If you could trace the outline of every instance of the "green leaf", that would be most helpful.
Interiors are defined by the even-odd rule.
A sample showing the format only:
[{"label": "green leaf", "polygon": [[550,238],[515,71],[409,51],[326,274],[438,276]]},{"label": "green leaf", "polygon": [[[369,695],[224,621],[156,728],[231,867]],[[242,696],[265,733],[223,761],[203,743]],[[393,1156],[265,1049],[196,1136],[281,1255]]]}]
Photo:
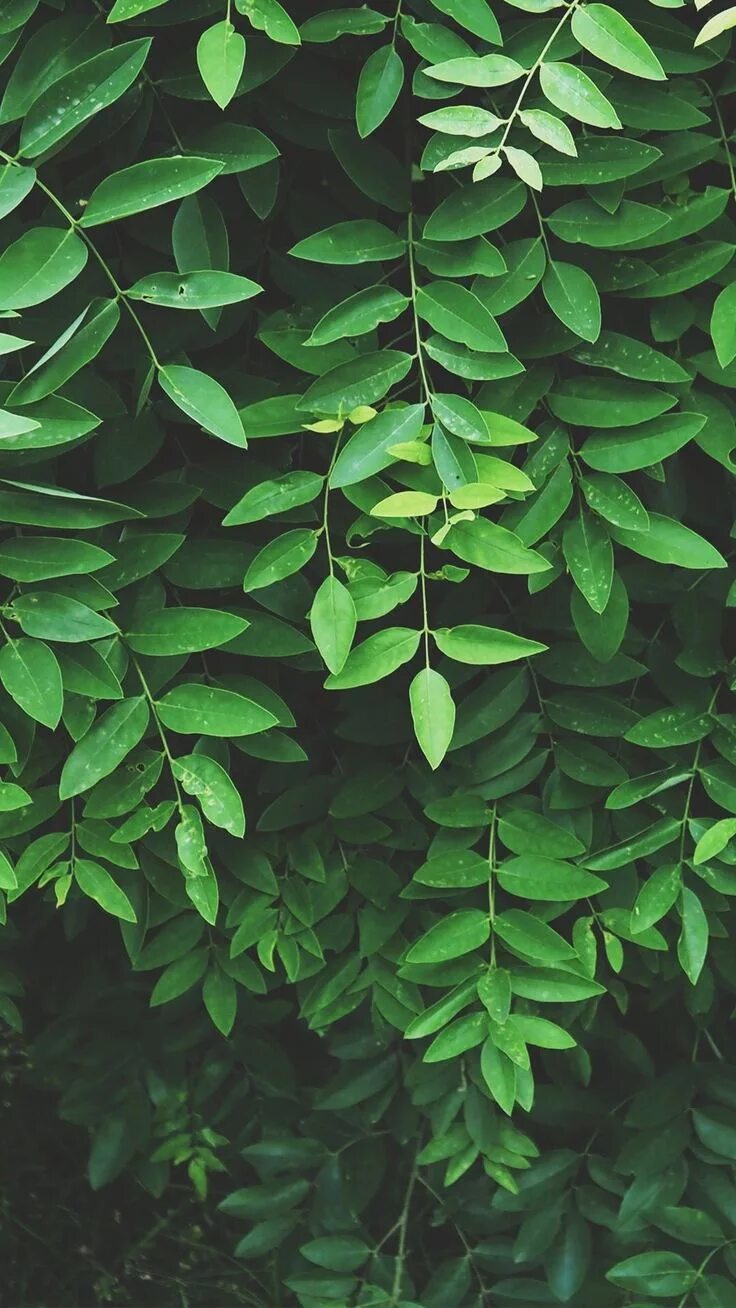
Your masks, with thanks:
[{"label": "green leaf", "polygon": [[483,56],[455,58],[431,65],[424,70],[426,75],[441,82],[483,88],[505,86],[523,76],[525,70],[517,61],[502,55],[488,54]]},{"label": "green leaf", "polygon": [[235,526],[261,521],[275,514],[280,514],[313,501],[323,488],[323,478],[314,473],[303,471],[293,471],[273,480],[262,481],[248,491],[229,511],[223,520],[223,526]]},{"label": "green leaf", "polygon": [[237,637],[249,624],[234,614],[202,607],[189,608],[181,606],[141,614],[134,628],[127,632],[125,638],[129,646],[138,653],[151,656],[166,656],[197,652],[218,647]]},{"label": "green leaf", "polygon": [[545,645],[503,630],[478,624],[468,624],[449,629],[443,629],[432,632],[439,650],[448,657],[462,663],[487,666],[502,664],[528,658],[547,649]]},{"label": "green leaf", "polygon": [[693,863],[699,865],[717,857],[727,846],[736,833],[736,818],[718,819],[697,841],[693,857]]},{"label": "green leaf", "polygon": [[167,692],[157,704],[157,713],[164,725],[181,734],[212,736],[224,738],[246,736],[267,730],[278,723],[277,717],[259,704],[245,696],[229,690],[192,683],[181,685]]},{"label": "green leaf", "polygon": [[7,162],[0,170],[0,220],[16,208],[31,191],[36,181],[36,173],[34,168],[22,166]]},{"label": "green leaf", "polygon": [[350,591],[336,576],[330,574],[321,584],[314,597],[309,616],[311,632],[315,643],[330,673],[338,675],[344,667],[352,646],[357,624],[356,606]]},{"label": "green leaf", "polygon": [[70,228],[36,226],[27,231],[0,254],[0,302],[5,310],[22,309],[40,304],[56,295],[73,281],[85,266],[88,256],[87,248]]},{"label": "green leaf", "polygon": [[300,571],[314,554],[318,543],[318,533],[312,529],[298,528],[277,537],[262,548],[256,555],[248,567],[243,582],[243,588],[247,592],[268,587]]},{"label": "green leaf", "polygon": [[546,964],[577,957],[576,950],[559,933],[535,916],[522,910],[510,909],[494,917],[493,930],[505,945],[525,958],[530,958]]},{"label": "green leaf", "polygon": [[246,448],[246,437],[241,418],[227,391],[214,378],[191,367],[169,364],[159,372],[159,381],[162,389],[177,407],[206,431],[231,445]]},{"label": "green leaf", "polygon": [[204,754],[191,754],[174,760],[172,765],[173,771],[185,791],[198,799],[205,817],[214,825],[224,829],[234,836],[243,837],[245,830],[245,818],[242,801],[238,792],[226,771],[213,759]]},{"label": "green leaf", "polygon": [[355,220],[336,224],[299,241],[289,252],[292,257],[328,265],[348,265],[398,259],[404,252],[406,243],[382,223],[372,220]]},{"label": "green leaf", "polygon": [[680,906],[682,925],[677,947],[678,960],[690,983],[696,985],[707,956],[709,933],[708,921],[699,897],[686,886],[682,886]]},{"label": "green leaf", "polygon": [[455,721],[455,707],[450,688],[444,676],[428,667],[416,674],[410,685],[409,693],[412,718],[417,741],[431,768],[436,770],[444,758],[452,738]]},{"label": "green leaf", "polygon": [[229,21],[223,20],[208,28],[199,38],[196,52],[197,64],[203,81],[211,97],[221,110],[225,109],[237,91],[245,63],[246,49],[245,40]]},{"label": "green leaf", "polygon": [[222,171],[222,163],[211,159],[177,155],[144,161],[109,175],[96,187],[86,205],[79,225],[86,228],[120,220],[197,192]]},{"label": "green leaf", "polygon": [[138,696],[112,705],[89,729],[74,747],[64,763],[59,784],[59,795],[61,799],[71,798],[88,790],[103,778],[109,776],[138,744],[146,733],[149,722],[149,708],[144,696]]},{"label": "green leaf", "polygon": [[475,350],[494,352],[507,350],[507,343],[495,320],[482,303],[473,293],[457,283],[446,281],[437,281],[419,289],[416,298],[416,312],[439,332],[449,339],[462,343]]},{"label": "green leaf", "polygon": [[246,14],[251,24],[256,30],[265,32],[269,39],[275,42],[288,45],[299,45],[301,40],[298,28],[278,0],[236,0],[235,6],[238,12]]},{"label": "green leaf", "polygon": [[116,102],[133,83],[144,66],[151,44],[150,38],[120,44],[95,55],[57,80],[35,100],[24,119],[20,141],[20,151],[26,158],[38,158],[98,113]]},{"label": "green leaf", "polygon": [[626,732],[626,739],[636,744],[650,748],[660,748],[694,743],[702,739],[712,731],[714,723],[709,713],[701,713],[687,707],[676,707],[657,710],[643,718]]},{"label": "green leaf", "polygon": [[432,0],[433,8],[450,17],[461,26],[483,40],[493,44],[502,44],[502,35],[497,21],[490,7],[485,0]]},{"label": "green leaf", "polygon": [[588,75],[575,65],[563,62],[544,62],[540,69],[540,84],[542,92],[552,105],[579,121],[598,128],[620,128],[622,124],[613,106]]},{"label": "green leaf", "polygon": [[639,892],[632,911],[631,926],[632,933],[637,934],[644,931],[662,919],[676,901],[680,893],[682,885],[682,876],[679,864],[666,864],[653,871],[642,886]]},{"label": "green leaf", "polygon": [[616,1264],[606,1274],[606,1278],[618,1287],[638,1293],[666,1297],[675,1296],[687,1293],[696,1280],[697,1272],[681,1255],[667,1251],[651,1251],[630,1257]]},{"label": "green leaf", "polygon": [[135,911],[128,897],[104,868],[96,862],[86,859],[76,859],[74,866],[74,874],[76,882],[83,894],[92,899],[106,912],[127,922],[135,923],[137,919]]},{"label": "green leaf", "polygon": [[205,309],[243,302],[262,292],[262,288],[257,283],[247,278],[229,272],[213,270],[175,273],[165,272],[149,275],[138,280],[126,293],[127,297],[170,308],[185,309]]},{"label": "green leaf", "polygon": [[577,157],[577,149],[573,136],[566,124],[556,116],[544,110],[530,109],[520,111],[518,116],[521,123],[538,139],[551,148],[566,155],[573,157]]},{"label": "green leaf", "polygon": [[318,321],[305,344],[318,346],[327,344],[353,336],[358,336],[373,331],[378,325],[392,321],[404,311],[410,302],[408,298],[389,286],[376,285],[359,291],[331,309]]},{"label": "green leaf", "polygon": [[473,106],[458,106],[437,109],[421,116],[418,121],[429,129],[451,135],[457,135],[469,137],[482,137],[502,126],[503,120],[484,108]]},{"label": "green leaf", "polygon": [[649,514],[650,526],[646,531],[624,529],[619,527],[612,527],[611,534],[615,540],[639,555],[656,562],[694,569],[705,569],[726,567],[726,561],[717,549],[707,540],[675,520],[659,514]]},{"label": "green leaf", "polygon": [[612,590],[614,561],[610,537],[603,523],[591,514],[581,513],[565,526],[563,537],[563,551],[566,563],[576,586],[595,613],[602,614],[606,609]]},{"label": "green leaf", "polygon": [[401,627],[384,629],[371,636],[360,645],[351,650],[340,672],[329,676],[324,684],[327,690],[342,690],[371,684],[388,676],[413,658],[418,648],[422,632]]},{"label": "green leaf", "polygon": [[516,534],[485,519],[476,519],[473,523],[459,522],[453,526],[445,542],[456,556],[485,570],[510,575],[528,575],[548,571],[550,564],[541,554],[527,548]]},{"label": "green leaf", "polygon": [[487,914],[477,909],[467,909],[451,913],[437,923],[418,941],[410,948],[406,958],[409,963],[442,963],[462,956],[477,949],[488,941],[490,934],[490,922]]},{"label": "green leaf", "polygon": [[387,409],[360,427],[348,441],[339,454],[330,477],[330,486],[334,489],[350,486],[361,482],[390,466],[395,461],[389,451],[396,444],[416,439],[421,431],[425,412],[424,406],[418,404],[399,409]]},{"label": "green leaf", "polygon": [[235,983],[221,968],[214,966],[209,969],[204,980],[202,995],[204,1006],[214,1025],[222,1035],[227,1036],[231,1033],[237,1015],[237,993]]},{"label": "green leaf", "polygon": [[733,282],[720,291],[714,303],[710,323],[710,332],[719,365],[725,369],[736,357],[736,282]]},{"label": "green leaf", "polygon": [[506,861],[499,867],[498,878],[503,889],[512,894],[535,901],[572,901],[585,898],[607,888],[607,883],[586,870],[546,856],[524,854]]},{"label": "green leaf", "polygon": [[389,115],[399,96],[404,82],[404,68],[402,60],[393,45],[389,44],[378,49],[369,55],[362,67],[358,84],[356,103],[356,125],[360,137],[365,138],[374,132]]},{"label": "green leaf", "polygon": [[85,604],[67,596],[49,591],[36,591],[17,597],[13,602],[12,611],[26,635],[42,639],[74,643],[117,635],[117,628],[111,621]]},{"label": "green leaf", "polygon": [[[697,436],[706,424],[706,417],[696,413],[674,413],[639,424],[591,434],[581,447],[580,454],[588,466],[603,472],[622,473],[646,468],[676,452]],[[621,526],[630,525],[622,522]]]},{"label": "green leaf", "polygon": [[585,340],[594,342],[598,339],[601,329],[601,307],[599,293],[590,275],[583,269],[572,264],[556,260],[548,263],[542,282],[543,294],[550,309],[563,325]]},{"label": "green leaf", "polygon": [[405,377],[411,367],[412,359],[410,355],[398,350],[386,349],[360,356],[346,363],[338,365],[316,379],[298,402],[297,408],[301,411],[344,417],[360,406],[371,405],[381,400],[391,388]]},{"label": "green leaf", "polygon": [[598,3],[589,3],[573,12],[571,24],[572,34],[582,47],[605,63],[637,77],[653,80],[665,80],[666,74],[660,62],[648,44],[624,16],[607,5]]},{"label": "green leaf", "polygon": [[519,215],[526,203],[527,191],[518,180],[499,180],[490,178],[477,184],[463,186],[448,196],[429,217],[424,227],[423,236],[426,240],[455,242],[478,236],[484,236],[509,222]]},{"label": "green leaf", "polygon": [[5,690],[24,712],[33,719],[52,729],[56,728],[60,720],[63,706],[62,677],[58,662],[52,650],[41,641],[22,637],[8,642],[0,650],[0,680]]}]

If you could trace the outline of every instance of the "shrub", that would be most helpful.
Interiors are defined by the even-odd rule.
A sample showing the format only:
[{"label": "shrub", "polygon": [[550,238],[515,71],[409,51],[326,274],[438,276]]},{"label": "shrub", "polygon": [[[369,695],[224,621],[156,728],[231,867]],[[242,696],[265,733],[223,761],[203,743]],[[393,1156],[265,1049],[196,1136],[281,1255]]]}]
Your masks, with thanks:
[{"label": "shrub", "polygon": [[730,1028],[736,985],[729,906],[736,889],[736,733],[729,642],[736,315],[731,9],[705,21],[673,2],[408,0],[391,14],[365,6],[287,12],[277,0],[6,0],[0,15],[0,207],[2,626],[0,657],[0,881],[7,899],[0,1012],[17,1032],[26,1017],[35,1078],[58,1093],[60,1116],[90,1132],[89,1182],[97,1190],[124,1173],[164,1202],[169,1184],[191,1186],[240,1262],[282,1305],[442,1308],[566,1303],[604,1308],[647,1301],[712,1308],[736,1305],[736,1080]]}]

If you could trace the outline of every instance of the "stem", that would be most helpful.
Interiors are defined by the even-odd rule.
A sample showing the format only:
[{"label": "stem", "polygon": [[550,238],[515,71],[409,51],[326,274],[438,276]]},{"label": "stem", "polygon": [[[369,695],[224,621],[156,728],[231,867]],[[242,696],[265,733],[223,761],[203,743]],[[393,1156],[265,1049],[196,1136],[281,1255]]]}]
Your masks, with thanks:
[{"label": "stem", "polygon": [[495,883],[494,879],[496,858],[495,850],[496,828],[496,805],[494,804],[491,816],[489,836],[488,862],[489,866],[488,889],[489,920],[491,927],[491,940],[490,963],[491,970],[495,967],[495,934],[493,927],[495,916]]},{"label": "stem", "polygon": [[322,528],[324,535],[328,559],[329,575],[334,577],[334,565],[328,521],[330,478],[336,462],[341,441],[342,431],[338,431],[334,449],[332,455],[326,477],[323,505]]},{"label": "stem", "polygon": [[[698,775],[698,768],[704,742],[702,738],[698,743],[693,757],[692,770],[686,794],[685,803],[682,819],[679,854],[679,862],[683,863],[685,842],[692,798],[696,779]],[[714,691],[706,711],[709,715],[713,711],[720,689],[720,683]]]},{"label": "stem", "polygon": [[[115,292],[115,298],[123,303],[131,318],[135,324],[156,369],[160,370],[162,366],[158,359],[151,341],[141,322],[137,313],[126,297],[126,293],[120,285],[111,269],[91,239],[59,198],[37,175],[34,185],[42,192],[64,218],[75,235],[81,238],[97,262]],[[0,149],[0,158],[10,165],[19,166],[16,159]]]},{"label": "stem", "polygon": [[429,647],[429,632],[428,609],[426,585],[425,558],[425,544],[426,536],[423,530],[420,539],[420,579],[423,621],[423,630],[425,654],[425,665],[428,670],[430,666]]},{"label": "stem", "polygon": [[491,152],[498,155],[505,145],[513,125],[521,109],[531,83],[538,71],[555,40],[578,6],[581,0],[572,0],[572,2],[566,9],[523,81],[519,94],[508,118],[499,145]]},{"label": "stem", "polygon": [[703,79],[702,84],[706,89],[712,104],[716,120],[718,125],[722,143],[725,153],[730,180],[732,193],[736,200],[736,172],[728,138],[717,98],[709,85]]},{"label": "stem", "polygon": [[174,762],[162,724],[158,715],[156,703],[149,687],[142,669],[135,655],[128,649],[129,656],[138,676],[143,692],[151,710],[162,745],[163,752],[167,762],[175,792],[176,802],[180,815],[184,817],[184,805],[180,787],[174,771]]},{"label": "stem", "polygon": [[417,287],[414,251],[413,211],[410,210],[408,217],[408,260],[414,331],[418,362],[423,390],[427,404],[432,405],[432,391],[425,363],[419,324],[419,319],[416,306]]},{"label": "stem", "polygon": [[399,1236],[395,1268],[391,1293],[391,1304],[393,1308],[398,1304],[404,1267],[406,1259],[406,1250],[408,1226],[412,1198],[418,1175],[418,1165],[415,1158],[412,1167],[398,1224]]}]

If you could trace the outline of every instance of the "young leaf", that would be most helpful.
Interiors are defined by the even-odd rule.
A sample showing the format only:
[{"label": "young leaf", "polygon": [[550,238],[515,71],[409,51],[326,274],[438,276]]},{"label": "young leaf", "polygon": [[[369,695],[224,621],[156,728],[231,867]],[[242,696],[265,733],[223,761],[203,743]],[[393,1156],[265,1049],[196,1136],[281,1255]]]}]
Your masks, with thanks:
[{"label": "young leaf", "polygon": [[223,20],[208,28],[199,38],[196,55],[198,67],[207,91],[220,109],[224,110],[231,101],[237,90],[245,63],[246,45],[244,38],[229,21]]}]

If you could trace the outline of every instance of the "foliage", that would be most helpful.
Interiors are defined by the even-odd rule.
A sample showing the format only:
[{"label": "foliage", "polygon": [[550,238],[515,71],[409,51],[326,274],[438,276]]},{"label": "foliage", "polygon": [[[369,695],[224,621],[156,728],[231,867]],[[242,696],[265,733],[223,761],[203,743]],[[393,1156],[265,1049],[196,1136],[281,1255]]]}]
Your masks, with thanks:
[{"label": "foliage", "polygon": [[736,404],[735,177],[727,124],[735,88],[727,11],[709,19],[673,1],[405,0],[392,15],[365,5],[319,11],[274,0],[6,0],[0,13],[0,267],[2,595],[0,881],[7,902],[0,1011],[11,1029],[29,1023],[36,1074],[59,1091],[61,1117],[90,1131],[89,1182],[97,1190],[127,1173],[156,1198],[185,1181],[284,1305],[395,1308],[656,1303],[715,1308],[736,1305],[736,1070],[729,1027],[736,987],[729,909],[736,887],[736,731],[728,634]]}]

